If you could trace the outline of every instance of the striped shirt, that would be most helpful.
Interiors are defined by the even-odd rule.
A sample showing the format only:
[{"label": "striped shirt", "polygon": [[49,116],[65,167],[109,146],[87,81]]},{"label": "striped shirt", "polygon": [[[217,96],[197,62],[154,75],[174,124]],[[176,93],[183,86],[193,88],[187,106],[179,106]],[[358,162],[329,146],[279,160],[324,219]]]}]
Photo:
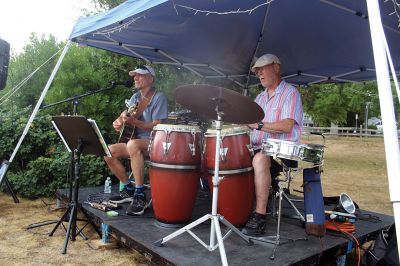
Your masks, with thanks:
[{"label": "striped shirt", "polygon": [[289,133],[271,133],[254,129],[251,135],[251,139],[253,147],[260,148],[263,141],[261,140],[270,138],[284,140],[299,143],[301,135],[303,123],[302,121],[303,117],[302,104],[300,94],[296,88],[290,84],[282,80],[278,87],[275,90],[273,94],[269,98],[267,91],[265,90],[256,97],[255,101],[263,110],[265,114],[262,122],[267,123],[275,122],[287,119],[293,119],[295,122],[292,131]]}]

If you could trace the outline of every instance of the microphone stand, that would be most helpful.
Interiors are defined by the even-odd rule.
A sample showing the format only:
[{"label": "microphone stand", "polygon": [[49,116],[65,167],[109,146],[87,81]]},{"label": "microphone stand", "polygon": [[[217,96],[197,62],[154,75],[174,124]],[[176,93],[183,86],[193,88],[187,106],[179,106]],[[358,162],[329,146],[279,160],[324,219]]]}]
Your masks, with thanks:
[{"label": "microphone stand", "polygon": [[[50,104],[41,107],[41,109],[46,109],[63,103],[72,101],[73,103],[77,102],[78,99],[94,94],[105,91],[113,89],[118,85],[113,83],[112,82],[111,86],[104,88],[99,89],[94,91],[90,91],[86,93],[80,95],[76,95],[60,101]],[[76,115],[78,110],[74,109],[73,112],[74,115]],[[74,108],[76,107],[74,104]],[[77,106],[77,103],[76,104]]]}]

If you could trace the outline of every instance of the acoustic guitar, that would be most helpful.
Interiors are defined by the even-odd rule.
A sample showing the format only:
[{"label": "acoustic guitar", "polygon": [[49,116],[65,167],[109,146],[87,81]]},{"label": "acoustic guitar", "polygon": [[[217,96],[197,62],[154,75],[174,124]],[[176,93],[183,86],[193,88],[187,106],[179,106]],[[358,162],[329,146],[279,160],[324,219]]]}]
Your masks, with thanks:
[{"label": "acoustic guitar", "polygon": [[[122,127],[121,126],[120,135],[118,141],[118,143],[127,143],[130,139],[134,139],[135,137],[135,131],[136,127],[135,126],[124,123]],[[139,102],[137,101],[131,106],[127,109],[127,116],[135,116],[137,112],[139,104]]]}]

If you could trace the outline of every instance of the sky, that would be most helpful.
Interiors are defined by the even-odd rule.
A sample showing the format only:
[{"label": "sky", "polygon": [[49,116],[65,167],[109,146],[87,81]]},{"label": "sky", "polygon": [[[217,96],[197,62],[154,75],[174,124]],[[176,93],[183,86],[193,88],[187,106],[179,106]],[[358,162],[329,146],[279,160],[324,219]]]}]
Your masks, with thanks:
[{"label": "sky", "polygon": [[91,0],[0,0],[0,37],[10,43],[12,52],[20,53],[22,49],[29,41],[29,37],[32,32],[36,32],[38,36],[51,34],[55,36],[58,41],[67,40],[75,23],[80,16],[84,16],[82,9],[92,7]]}]

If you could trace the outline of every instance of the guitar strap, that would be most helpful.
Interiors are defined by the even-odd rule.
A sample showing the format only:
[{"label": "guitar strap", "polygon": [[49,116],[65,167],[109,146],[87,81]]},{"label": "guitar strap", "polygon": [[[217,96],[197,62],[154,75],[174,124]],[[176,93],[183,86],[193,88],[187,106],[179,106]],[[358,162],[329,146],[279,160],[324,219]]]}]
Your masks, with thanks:
[{"label": "guitar strap", "polygon": [[145,110],[155,94],[155,90],[153,89],[152,89],[145,95],[147,96],[142,97],[140,101],[139,102],[137,110],[134,116],[135,118],[139,119],[142,114],[143,114],[144,110]]}]

